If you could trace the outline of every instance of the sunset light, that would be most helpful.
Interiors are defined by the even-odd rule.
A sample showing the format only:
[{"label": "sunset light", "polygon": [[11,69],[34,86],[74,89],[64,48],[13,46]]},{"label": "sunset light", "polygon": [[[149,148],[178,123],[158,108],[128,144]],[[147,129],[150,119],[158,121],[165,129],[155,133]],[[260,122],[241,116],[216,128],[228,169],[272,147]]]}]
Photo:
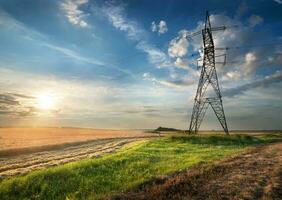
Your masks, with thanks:
[{"label": "sunset light", "polygon": [[49,110],[53,108],[54,108],[55,104],[55,100],[54,97],[50,96],[52,95],[46,94],[43,94],[39,95],[37,99],[38,103],[38,107],[41,109],[45,110]]},{"label": "sunset light", "polygon": [[90,199],[181,200],[188,199],[225,200],[240,199],[269,200],[282,199],[282,23],[282,0],[107,0],[0,0],[0,200],[23,199],[81,200]]}]

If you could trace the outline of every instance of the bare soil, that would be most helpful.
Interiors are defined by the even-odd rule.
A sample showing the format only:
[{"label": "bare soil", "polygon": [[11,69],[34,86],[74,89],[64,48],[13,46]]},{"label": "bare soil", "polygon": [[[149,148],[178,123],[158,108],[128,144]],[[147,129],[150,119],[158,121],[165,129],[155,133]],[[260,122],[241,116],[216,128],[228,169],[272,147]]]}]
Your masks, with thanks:
[{"label": "bare soil", "polygon": [[132,199],[137,200],[144,199],[148,200],[165,199],[193,199],[202,200],[206,199],[219,200],[230,199],[235,200],[244,199],[255,200],[260,199],[264,200],[277,199],[282,200],[282,143],[280,142],[254,148],[241,154],[215,163],[211,165],[202,165],[186,171],[177,173],[170,176],[157,179],[144,184],[136,189],[121,195],[113,197],[112,199]]}]

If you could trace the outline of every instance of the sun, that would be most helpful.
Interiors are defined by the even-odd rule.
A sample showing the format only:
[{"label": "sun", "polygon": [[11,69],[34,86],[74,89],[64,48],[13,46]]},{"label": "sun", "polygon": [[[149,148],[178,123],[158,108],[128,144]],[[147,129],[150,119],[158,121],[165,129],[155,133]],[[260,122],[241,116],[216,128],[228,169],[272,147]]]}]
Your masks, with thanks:
[{"label": "sun", "polygon": [[55,105],[55,101],[54,97],[50,96],[52,95],[46,94],[42,94],[40,95],[39,95],[37,99],[38,107],[41,109],[46,110],[50,110],[50,109],[54,108]]}]

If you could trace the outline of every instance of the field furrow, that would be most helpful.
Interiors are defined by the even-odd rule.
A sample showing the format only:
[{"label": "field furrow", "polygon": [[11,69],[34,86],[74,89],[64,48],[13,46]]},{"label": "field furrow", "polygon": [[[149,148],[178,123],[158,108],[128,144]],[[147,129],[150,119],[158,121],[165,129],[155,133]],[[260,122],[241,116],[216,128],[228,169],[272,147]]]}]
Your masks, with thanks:
[{"label": "field furrow", "polygon": [[46,151],[28,154],[26,155],[19,155],[11,157],[2,158],[0,161],[0,176],[3,178],[12,176],[21,175],[25,174],[31,171],[67,163],[80,160],[87,158],[98,157],[104,154],[113,152],[117,150],[127,143],[137,140],[141,138],[125,138],[127,139],[119,138],[114,139],[105,139],[88,142],[84,144],[76,145],[55,150]]}]

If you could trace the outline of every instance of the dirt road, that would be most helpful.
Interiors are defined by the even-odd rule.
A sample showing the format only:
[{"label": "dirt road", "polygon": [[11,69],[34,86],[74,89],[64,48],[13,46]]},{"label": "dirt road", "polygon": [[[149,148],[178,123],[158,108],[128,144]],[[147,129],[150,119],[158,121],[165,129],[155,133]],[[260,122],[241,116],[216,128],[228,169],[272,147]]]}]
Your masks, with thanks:
[{"label": "dirt road", "polygon": [[63,146],[57,147],[56,149],[45,151],[36,152],[34,153],[22,154],[14,156],[9,156],[0,158],[0,177],[3,178],[11,176],[20,175],[25,174],[31,171],[52,166],[54,166],[87,158],[98,157],[106,153],[110,153],[115,151],[120,148],[124,145],[144,138],[137,138],[123,138],[105,139],[101,139],[89,142],[82,143]]},{"label": "dirt road", "polygon": [[233,199],[231,200],[248,199],[252,200],[261,199],[265,200],[276,199],[282,199],[282,143],[275,143],[255,148],[242,154],[216,163],[211,166],[205,166],[199,167],[175,174],[171,176],[151,181],[141,186],[134,191],[112,198],[115,199],[155,199],[195,199],[199,200],[210,199],[214,200],[221,199]]}]

